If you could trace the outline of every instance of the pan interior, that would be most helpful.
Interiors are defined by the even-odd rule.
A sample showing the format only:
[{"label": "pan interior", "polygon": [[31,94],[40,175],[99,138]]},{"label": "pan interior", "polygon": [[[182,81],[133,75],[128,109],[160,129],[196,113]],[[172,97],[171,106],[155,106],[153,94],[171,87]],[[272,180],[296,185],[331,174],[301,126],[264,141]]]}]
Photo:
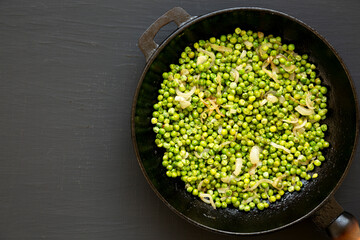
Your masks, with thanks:
[{"label": "pan interior", "polygon": [[[254,9],[233,9],[207,15],[199,18],[179,29],[166,40],[146,66],[138,87],[133,112],[133,127],[134,143],[142,170],[155,191],[168,206],[187,219],[196,224],[212,230],[236,234],[252,234],[275,230],[297,221],[307,215],[326,199],[336,188],[341,181],[350,162],[356,139],[357,125],[357,106],[350,78],[344,66],[336,54],[322,38],[305,25],[285,15],[266,10]],[[246,30],[260,31],[282,37],[284,43],[294,43],[298,54],[309,54],[309,61],[315,64],[321,79],[328,88],[328,106],[329,112],[325,121],[329,128],[326,138],[330,143],[330,148],[325,152],[326,162],[316,170],[319,174],[318,178],[305,183],[300,192],[288,193],[279,201],[270,205],[268,209],[262,211],[254,210],[248,213],[232,208],[214,210],[208,205],[185,191],[184,183],[177,179],[168,178],[165,173],[165,169],[161,166],[163,150],[156,147],[154,143],[155,135],[152,130],[151,117],[158,90],[162,81],[162,72],[169,71],[170,63],[176,63],[181,53],[185,47],[201,39],[208,39],[213,36],[218,37],[222,34],[232,33],[236,27]]]}]

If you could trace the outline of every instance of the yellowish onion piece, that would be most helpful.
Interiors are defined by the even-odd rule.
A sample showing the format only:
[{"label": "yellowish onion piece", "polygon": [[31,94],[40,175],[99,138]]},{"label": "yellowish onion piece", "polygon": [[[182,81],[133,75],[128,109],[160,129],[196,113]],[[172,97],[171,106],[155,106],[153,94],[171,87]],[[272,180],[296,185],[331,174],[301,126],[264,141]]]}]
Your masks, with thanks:
[{"label": "yellowish onion piece", "polygon": [[261,149],[259,146],[256,145],[252,147],[250,151],[250,157],[249,155],[250,161],[253,164],[257,164],[259,162],[259,158]]},{"label": "yellowish onion piece", "polygon": [[183,110],[184,109],[191,105],[191,102],[190,101],[185,99],[185,98],[180,96],[176,96],[175,99],[176,102],[177,100],[180,104],[180,106]]},{"label": "yellowish onion piece", "polygon": [[288,123],[294,124],[298,123],[298,118],[294,117],[293,116],[291,120],[288,120],[284,119],[281,121]]},{"label": "yellowish onion piece", "polygon": [[221,181],[225,183],[230,183],[231,180],[239,181],[241,180],[240,177],[237,177],[232,174],[232,175],[221,178]]},{"label": "yellowish onion piece", "polygon": [[245,58],[247,53],[247,51],[245,50],[243,50],[239,57],[241,59]]},{"label": "yellowish onion piece", "polygon": [[306,102],[306,106],[310,109],[315,109],[314,105],[313,107],[314,103],[312,100],[311,102],[311,97],[312,96],[311,93],[308,92],[305,100]]},{"label": "yellowish onion piece", "polygon": [[235,69],[231,69],[230,73],[233,78],[234,78],[234,82],[237,83],[239,79],[239,72]]},{"label": "yellowish onion piece", "polygon": [[238,113],[237,112],[237,110],[233,108],[228,111],[232,114]]},{"label": "yellowish onion piece", "polygon": [[218,127],[218,131],[217,131],[220,136],[222,130],[222,126],[221,125]]},{"label": "yellowish onion piece", "polygon": [[198,158],[201,159],[202,157],[203,156],[196,151],[194,151],[194,155]]},{"label": "yellowish onion piece", "polygon": [[227,176],[222,178],[221,177],[221,181],[225,183],[230,183],[231,179],[230,176]]},{"label": "yellowish onion piece", "polygon": [[233,173],[236,177],[237,176],[240,174],[243,163],[243,162],[242,158],[236,158],[235,167],[235,169]]},{"label": "yellowish onion piece", "polygon": [[264,33],[262,32],[258,32],[257,35],[258,33],[258,38],[263,38],[264,37]]},{"label": "yellowish onion piece", "polygon": [[221,87],[222,89],[221,81],[222,79],[219,73],[216,78],[217,84],[218,82],[217,90],[217,94],[220,95],[221,93]]},{"label": "yellowish onion piece", "polygon": [[281,175],[274,180],[272,184],[273,187],[279,190],[283,189],[281,188],[283,187],[280,188],[277,186],[281,180],[285,177],[286,177],[286,174],[283,174]]},{"label": "yellowish onion piece", "polygon": [[205,63],[207,60],[209,58],[203,55],[199,55],[201,56],[198,56],[196,64],[199,65]]},{"label": "yellowish onion piece", "polygon": [[206,203],[211,205],[215,210],[216,208],[216,207],[211,195],[206,193],[200,193],[199,195],[200,199]]},{"label": "yellowish onion piece", "polygon": [[218,188],[217,191],[221,194],[225,194],[228,189],[229,191],[229,188]]},{"label": "yellowish onion piece", "polygon": [[232,52],[232,49],[227,47],[214,44],[209,43],[206,45],[212,46],[210,47],[216,51],[223,52]]},{"label": "yellowish onion piece", "polygon": [[215,61],[215,54],[212,52],[210,52],[201,48],[198,48],[198,51],[203,53],[209,56],[211,59],[212,60],[210,64],[210,67],[213,66],[213,65]]},{"label": "yellowish onion piece", "polygon": [[262,106],[266,104],[268,100],[267,99],[263,99],[260,103],[260,106]]},{"label": "yellowish onion piece", "polygon": [[223,115],[220,110],[218,105],[211,99],[209,101],[213,107],[220,116],[224,117],[224,113]]},{"label": "yellowish onion piece", "polygon": [[291,151],[285,147],[281,145],[277,144],[273,142],[270,142],[270,145],[276,148],[284,150],[285,152],[289,154],[290,152],[291,154]]},{"label": "yellowish onion piece", "polygon": [[277,66],[271,61],[270,63],[273,75],[275,73],[279,73],[279,70]]},{"label": "yellowish onion piece", "polygon": [[218,146],[221,148],[227,145],[232,143],[232,141],[226,141],[222,143]]},{"label": "yellowish onion piece", "polygon": [[307,77],[306,72],[301,72],[303,73],[300,73],[301,78],[306,78]]},{"label": "yellowish onion piece", "polygon": [[255,190],[260,184],[264,183],[268,183],[272,185],[273,183],[273,181],[269,179],[262,179],[258,181],[257,181],[253,186],[249,188],[244,188],[246,189],[242,190],[242,192],[251,191]]},{"label": "yellowish onion piece", "polygon": [[279,101],[281,104],[285,102],[285,100],[286,100],[284,96],[281,95],[279,98]]},{"label": "yellowish onion piece", "polygon": [[298,119],[294,119],[290,120],[286,119],[284,119],[281,121],[288,123],[294,124],[298,122]]},{"label": "yellowish onion piece", "polygon": [[283,64],[279,65],[287,72],[289,73],[293,73],[295,71],[296,67],[294,64],[293,64],[289,66],[287,66]]},{"label": "yellowish onion piece", "polygon": [[180,73],[182,75],[188,75],[189,74],[189,70],[185,68],[181,70]]},{"label": "yellowish onion piece", "polygon": [[200,191],[204,182],[204,180],[203,180],[201,181],[200,181],[197,187],[197,190]]},{"label": "yellowish onion piece", "polygon": [[259,195],[257,194],[255,194],[251,197],[250,197],[243,202],[244,206],[245,205],[253,201],[254,199],[259,197]]},{"label": "yellowish onion piece", "polygon": [[309,109],[303,106],[299,105],[295,107],[296,112],[297,111],[302,115],[307,116],[312,115],[314,114],[314,110],[313,109]]},{"label": "yellowish onion piece", "polygon": [[276,103],[278,100],[279,99],[275,96],[271,94],[268,94],[266,99],[267,99],[268,102],[272,103]]},{"label": "yellowish onion piece", "polygon": [[304,128],[307,122],[307,119],[305,119],[302,124],[294,126],[293,131],[296,135],[297,132],[301,133],[302,131],[301,129],[305,130]]},{"label": "yellowish onion piece", "polygon": [[249,63],[248,65],[246,65],[245,69],[244,67],[245,73],[251,72],[253,68],[252,67]]},{"label": "yellowish onion piece", "polygon": [[250,169],[248,173],[251,175],[254,175],[258,166],[261,164],[258,163],[256,164],[254,164]]},{"label": "yellowish onion piece", "polygon": [[253,45],[254,44],[249,41],[244,41],[244,45],[245,45],[247,49],[250,49]]},{"label": "yellowish onion piece", "polygon": [[183,97],[185,100],[189,100],[189,99],[194,93],[196,89],[196,85],[195,87],[194,85],[190,91],[186,93],[182,92],[177,88],[176,87],[176,92],[177,96]]},{"label": "yellowish onion piece", "polygon": [[288,58],[282,54],[278,54],[275,58],[279,58],[277,59],[282,58],[283,58],[287,60],[288,60]]},{"label": "yellowish onion piece", "polygon": [[245,68],[246,67],[246,63],[243,63],[239,65],[234,69],[238,71]]},{"label": "yellowish onion piece", "polygon": [[295,74],[293,71],[289,76],[289,80],[292,80],[292,82],[295,78]]},{"label": "yellowish onion piece", "polygon": [[276,73],[271,71],[267,69],[267,67],[270,63],[272,61],[272,57],[269,57],[262,66],[262,70],[271,78],[277,83],[279,83],[279,81]]}]

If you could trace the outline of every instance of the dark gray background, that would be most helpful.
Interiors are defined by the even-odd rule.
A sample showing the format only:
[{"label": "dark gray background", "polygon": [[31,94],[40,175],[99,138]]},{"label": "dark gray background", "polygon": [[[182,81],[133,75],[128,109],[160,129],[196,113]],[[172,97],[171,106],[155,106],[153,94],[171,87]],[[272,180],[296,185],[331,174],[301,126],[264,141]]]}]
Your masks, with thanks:
[{"label": "dark gray background", "polygon": [[[154,194],[140,171],[132,146],[130,126],[131,106],[135,89],[145,63],[145,59],[137,46],[137,40],[147,27],[163,13],[175,6],[181,6],[192,15],[200,15],[224,8],[244,6],[258,6],[282,11],[300,19],[315,29],[335,47],[347,66],[353,78],[358,94],[360,90],[359,47],[360,30],[360,1],[319,0],[285,1],[278,0],[248,1],[229,1],[211,0],[187,1],[163,0],[103,1],[87,0],[63,1],[47,0],[17,1],[1,0],[0,5],[0,191],[0,239],[103,239],[243,239],[220,235],[200,229],[188,223],[169,210]],[[335,196],[345,209],[360,219],[360,162],[357,154],[347,177]],[[267,235],[266,239],[328,239],[307,220],[282,231]],[[175,29],[175,24],[169,24],[157,35],[157,41],[161,41]]]}]

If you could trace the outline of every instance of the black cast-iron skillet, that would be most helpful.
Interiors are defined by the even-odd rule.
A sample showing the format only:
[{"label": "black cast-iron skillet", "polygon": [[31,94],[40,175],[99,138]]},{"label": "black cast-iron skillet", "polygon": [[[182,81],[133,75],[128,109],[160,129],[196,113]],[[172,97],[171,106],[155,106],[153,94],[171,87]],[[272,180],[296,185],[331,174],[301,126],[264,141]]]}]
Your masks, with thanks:
[{"label": "black cast-iron skillet", "polygon": [[[300,21],[285,14],[271,10],[256,8],[236,8],[223,10],[197,17],[192,17],[181,8],[177,7],[170,10],[152,24],[139,40],[139,46],[146,58],[146,65],[139,82],[134,99],[132,113],[132,134],[135,151],[141,168],[150,185],[158,196],[168,207],[187,220],[196,225],[214,231],[228,234],[241,235],[259,234],[277,230],[295,223],[311,215],[316,223],[321,227],[326,228],[329,234],[335,239],[360,239],[357,221],[353,216],[343,210],[336,202],[333,197],[334,193],[344,179],[353,158],[358,136],[358,109],[354,86],[350,76],[343,62],[330,44],[314,30]],[[185,47],[201,39],[208,39],[213,36],[232,33],[236,27],[247,30],[260,31],[282,37],[284,43],[295,43],[297,54],[309,54],[309,61],[315,64],[320,77],[328,88],[328,107],[329,111],[325,122],[328,126],[326,139],[330,143],[330,147],[325,153],[326,160],[321,167],[316,169],[320,177],[305,182],[300,192],[286,193],[282,199],[270,205],[268,209],[262,211],[256,210],[246,213],[233,208],[215,209],[185,191],[184,184],[178,179],[168,178],[161,164],[163,151],[154,144],[155,135],[152,130],[151,118],[154,104],[157,100],[158,90],[162,81],[162,73],[169,70],[170,63],[176,63],[181,53]],[[172,21],[178,25],[177,30],[173,33],[159,46],[153,40],[160,28]]]}]

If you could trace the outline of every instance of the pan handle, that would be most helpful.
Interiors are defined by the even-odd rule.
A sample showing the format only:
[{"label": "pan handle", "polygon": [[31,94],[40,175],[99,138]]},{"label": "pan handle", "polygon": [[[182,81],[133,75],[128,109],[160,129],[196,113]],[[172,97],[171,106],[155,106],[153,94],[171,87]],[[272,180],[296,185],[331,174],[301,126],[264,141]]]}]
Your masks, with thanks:
[{"label": "pan handle", "polygon": [[337,240],[360,240],[360,233],[359,224],[356,218],[351,214],[343,210],[343,209],[335,199],[332,195],[329,200],[314,214],[313,220],[316,225],[323,229],[325,229],[328,234],[332,239]]},{"label": "pan handle", "polygon": [[360,233],[359,224],[357,220],[354,216],[347,212],[343,212],[340,216],[333,221],[328,227],[327,230],[330,236],[335,240],[360,240]]},{"label": "pan handle", "polygon": [[138,45],[140,49],[143,53],[146,59],[146,61],[148,61],[150,57],[155,51],[158,47],[158,43],[155,43],[154,38],[161,28],[166,25],[173,21],[174,22],[176,23],[178,27],[180,26],[192,18],[192,16],[187,13],[183,8],[179,7],[174,7],[156,20],[142,35],[139,39],[138,41]]}]

